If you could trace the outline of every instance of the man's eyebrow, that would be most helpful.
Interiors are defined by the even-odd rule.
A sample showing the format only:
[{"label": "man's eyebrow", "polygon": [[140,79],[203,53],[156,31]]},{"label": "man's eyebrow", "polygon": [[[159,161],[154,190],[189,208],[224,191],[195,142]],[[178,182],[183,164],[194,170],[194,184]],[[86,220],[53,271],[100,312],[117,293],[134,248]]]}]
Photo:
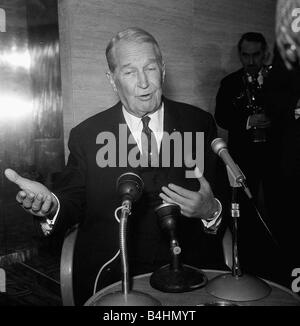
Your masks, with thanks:
[{"label": "man's eyebrow", "polygon": [[127,68],[131,66],[131,63],[127,63],[129,64],[125,64],[121,66],[121,69]]},{"label": "man's eyebrow", "polygon": [[159,64],[159,62],[156,58],[154,59],[149,60],[149,62],[144,66],[147,66],[151,64]]},{"label": "man's eyebrow", "polygon": [[151,58],[150,60],[149,58],[149,63],[147,64],[152,63],[154,62],[154,63],[158,62],[157,58]]},{"label": "man's eyebrow", "polygon": [[[154,63],[158,63],[158,62],[157,58],[152,58],[150,59],[149,59],[147,63],[143,66],[145,67],[149,65],[150,64]],[[123,69],[130,68],[134,68],[134,66],[132,66],[132,63],[129,63],[122,65],[120,69],[122,70]]]}]

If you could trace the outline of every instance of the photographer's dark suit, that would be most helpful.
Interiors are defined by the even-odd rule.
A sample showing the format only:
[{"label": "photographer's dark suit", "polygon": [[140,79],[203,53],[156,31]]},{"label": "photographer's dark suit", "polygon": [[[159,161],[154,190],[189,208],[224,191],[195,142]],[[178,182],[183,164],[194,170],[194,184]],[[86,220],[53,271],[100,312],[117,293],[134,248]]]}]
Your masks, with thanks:
[{"label": "photographer's dark suit", "polygon": [[[270,153],[271,149],[269,139],[264,143],[253,143],[251,135],[251,131],[246,129],[248,116],[252,113],[246,107],[248,102],[245,93],[245,83],[243,79],[244,70],[240,69],[224,78],[221,82],[216,99],[215,118],[218,125],[228,131],[228,148],[231,155],[246,177],[247,183],[257,203],[261,203],[261,198],[259,190],[259,184],[263,186],[265,204],[267,209],[274,204],[273,195],[275,175],[273,162]],[[265,258],[270,256],[272,252],[276,255],[276,249],[272,240],[265,228],[259,219],[253,207],[242,191],[240,191],[240,211],[241,217],[239,220],[239,240],[240,256],[242,264],[242,268],[247,271],[268,278],[272,278],[271,263]],[[265,220],[272,231],[273,222],[271,217],[267,215],[268,211],[264,211],[260,205],[259,207]],[[264,103],[266,77],[260,93],[260,99],[262,106]]]},{"label": "photographer's dark suit", "polygon": [[[86,120],[71,131],[69,142],[70,154],[67,166],[61,178],[58,191],[53,192],[58,196],[61,206],[59,218],[55,227],[64,229],[73,224],[80,222],[80,228],[75,250],[75,268],[74,275],[75,299],[77,304],[82,304],[91,296],[97,274],[102,265],[114,256],[119,248],[119,226],[114,217],[114,210],[121,205],[116,193],[116,181],[121,174],[132,171],[140,175],[146,185],[142,197],[133,207],[133,212],[128,221],[128,242],[130,261],[130,270],[132,275],[153,271],[159,267],[170,262],[169,244],[159,227],[153,209],[162,202],[159,196],[162,186],[173,183],[195,191],[199,190],[199,183],[197,179],[185,179],[186,167],[172,167],[173,153],[171,149],[171,167],[147,168],[117,167],[108,167],[100,168],[96,162],[97,153],[102,145],[96,143],[97,136],[104,131],[109,132],[116,136],[116,162],[118,162],[119,130],[119,124],[126,124],[120,101],[117,105]],[[179,103],[164,99],[164,130],[170,134],[175,131],[183,132],[204,132],[204,141],[205,177],[213,188],[216,197],[221,197],[214,188],[214,168],[217,157],[211,150],[210,143],[216,136],[216,128],[213,118],[209,113],[186,104]],[[200,267],[216,266],[215,262],[223,262],[220,237],[203,232],[203,224],[201,219],[192,219],[181,217],[178,228],[178,234],[183,251],[183,257],[184,263]],[[103,273],[98,282],[98,289],[121,278],[119,264],[111,264]],[[132,149],[134,145],[128,145],[128,152]],[[195,143],[192,151],[196,152]]]},{"label": "photographer's dark suit", "polygon": [[[250,187],[254,195],[258,190],[258,184],[265,176],[265,172],[269,169],[268,160],[269,143],[254,143],[252,140],[252,136],[251,131],[246,129],[247,121],[251,112],[246,108],[248,103],[246,95],[246,86],[244,80],[244,69],[241,69],[227,76],[222,80],[216,97],[215,118],[218,125],[222,128],[228,130],[228,148],[232,156],[246,176]],[[263,95],[264,91],[263,87],[259,95]],[[259,101],[263,102],[262,97]]]}]

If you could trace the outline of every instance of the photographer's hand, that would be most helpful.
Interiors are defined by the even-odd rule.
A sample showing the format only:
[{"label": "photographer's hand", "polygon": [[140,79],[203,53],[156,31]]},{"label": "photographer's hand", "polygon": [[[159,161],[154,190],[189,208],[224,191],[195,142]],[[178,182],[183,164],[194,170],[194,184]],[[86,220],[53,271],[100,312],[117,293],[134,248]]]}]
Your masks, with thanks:
[{"label": "photographer's hand", "polygon": [[255,113],[257,114],[252,114],[249,118],[249,119],[248,123],[249,127],[257,127],[266,128],[270,126],[270,122],[269,118],[264,114],[266,113]]}]

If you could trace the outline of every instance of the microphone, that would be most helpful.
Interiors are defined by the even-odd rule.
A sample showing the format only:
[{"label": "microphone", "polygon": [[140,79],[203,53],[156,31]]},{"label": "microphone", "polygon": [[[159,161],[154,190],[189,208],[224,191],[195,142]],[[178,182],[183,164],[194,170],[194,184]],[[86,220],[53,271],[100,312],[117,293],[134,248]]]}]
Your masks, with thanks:
[{"label": "microphone", "polygon": [[204,287],[207,283],[207,277],[201,270],[181,263],[180,255],[182,251],[176,236],[177,221],[180,216],[180,208],[177,204],[165,203],[156,207],[155,212],[158,218],[158,222],[162,230],[168,234],[170,243],[171,263],[161,267],[153,272],[150,278],[150,286],[163,292],[173,293],[177,293],[191,291],[197,288]]},{"label": "microphone", "polygon": [[176,234],[176,228],[177,220],[180,214],[180,208],[179,206],[175,204],[166,203],[160,205],[156,207],[155,211],[158,217],[158,221],[162,230],[163,230],[169,235],[170,239],[170,245],[172,254],[176,256],[180,254],[181,250],[181,249],[178,242]]},{"label": "microphone", "polygon": [[142,179],[136,174],[131,172],[127,172],[119,176],[119,177],[116,184],[117,192],[122,202],[122,206],[125,206],[129,204],[131,207],[131,203],[138,201],[142,194],[144,188],[144,184]]},{"label": "microphone", "polygon": [[211,143],[212,150],[221,158],[229,170],[236,183],[241,185],[243,188],[247,196],[251,199],[252,199],[252,195],[249,189],[246,184],[246,179],[244,175],[238,166],[234,161],[230,155],[227,149],[227,146],[225,142],[222,138],[215,138]]}]

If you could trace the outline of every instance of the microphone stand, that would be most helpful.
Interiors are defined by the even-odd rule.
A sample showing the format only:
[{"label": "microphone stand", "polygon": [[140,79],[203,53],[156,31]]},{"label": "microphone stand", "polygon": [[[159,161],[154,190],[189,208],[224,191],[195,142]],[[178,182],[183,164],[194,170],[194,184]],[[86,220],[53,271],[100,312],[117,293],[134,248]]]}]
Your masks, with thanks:
[{"label": "microphone stand", "polygon": [[129,291],[129,283],[130,285],[129,276],[129,269],[127,255],[126,241],[127,227],[127,219],[130,213],[131,205],[130,201],[126,201],[123,203],[123,207],[121,211],[120,226],[120,246],[121,262],[123,275],[122,282],[122,290],[124,294],[125,301],[127,301],[127,299]]},{"label": "microphone stand", "polygon": [[237,242],[238,236],[237,238],[238,230],[238,225],[237,221],[240,216],[239,204],[237,200],[237,187],[233,187],[232,190],[231,214],[231,215],[233,222],[233,235],[232,233],[233,241],[232,247],[233,253],[233,260],[232,275],[236,277],[238,277],[242,275],[242,274],[239,261],[238,252],[238,246]]},{"label": "microphone stand", "polygon": [[248,274],[243,274],[240,265],[238,254],[238,218],[240,218],[240,212],[238,198],[238,187],[243,187],[244,189],[248,189],[245,185],[245,179],[240,181],[233,178],[233,174],[228,166],[226,165],[232,190],[231,211],[231,215],[233,223],[233,230],[232,239],[233,237],[232,250],[233,264],[231,273],[222,274],[209,281],[206,287],[206,291],[216,297],[223,299],[235,301],[252,301],[261,299],[269,295],[271,291],[271,287],[264,281]]},{"label": "microphone stand", "polygon": [[119,234],[120,248],[120,252],[122,271],[122,290],[106,294],[102,296],[96,293],[96,295],[89,299],[86,305],[99,306],[161,306],[161,303],[150,295],[137,291],[130,291],[130,281],[128,260],[126,240],[127,226],[128,217],[131,212],[131,203],[129,200],[125,200],[122,205],[123,207],[121,211]]}]

